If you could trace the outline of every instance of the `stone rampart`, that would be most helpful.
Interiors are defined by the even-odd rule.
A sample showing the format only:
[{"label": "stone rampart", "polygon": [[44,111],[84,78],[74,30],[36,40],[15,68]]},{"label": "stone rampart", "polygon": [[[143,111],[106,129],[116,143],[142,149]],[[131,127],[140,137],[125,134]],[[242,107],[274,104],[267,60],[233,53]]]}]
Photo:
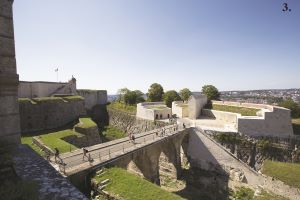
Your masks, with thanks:
[{"label": "stone rampart", "polygon": [[176,114],[176,116],[180,118],[184,118],[189,116],[189,111],[188,104],[183,102],[184,101],[173,101],[172,104],[172,113],[173,115]]},{"label": "stone rampart", "polygon": [[52,82],[38,81],[34,82],[24,81],[20,81],[20,83],[18,87],[18,97],[21,98],[30,98],[43,97],[47,97],[52,96],[56,94],[75,94],[76,92],[76,79],[72,78],[69,82]]},{"label": "stone rampart", "polygon": [[202,115],[210,118],[214,118],[214,119],[222,121],[224,123],[229,124],[236,128],[237,128],[238,124],[238,117],[242,116],[241,115],[236,113],[225,112],[221,111],[205,109],[202,110]]},{"label": "stone rampart", "polygon": [[238,132],[251,136],[269,136],[288,137],[293,135],[293,130],[291,122],[290,114],[290,110],[283,108],[277,107],[273,107],[272,111],[262,110],[262,116],[260,117],[250,117],[242,116],[238,117]]},{"label": "stone rampart", "polygon": [[269,136],[288,137],[293,135],[293,131],[290,114],[290,110],[282,107],[260,104],[245,103],[221,101],[212,101],[213,104],[233,106],[260,109],[259,113],[258,111],[259,116],[242,116],[239,114],[213,110],[204,109],[202,113],[206,116],[212,117],[225,123],[226,124],[236,124],[237,131],[243,134],[251,136]]},{"label": "stone rampart", "polygon": [[71,99],[67,100],[63,98],[57,97],[52,98],[36,99],[20,99],[19,103],[21,123],[21,133],[40,131],[45,130],[49,130],[61,127],[71,122],[77,120],[81,116],[86,114],[84,107],[84,99]]},{"label": "stone rampart", "polygon": [[90,110],[96,105],[103,105],[107,104],[107,91],[105,90],[87,90],[79,89],[81,90],[77,90],[77,94],[83,97],[84,97],[85,101],[85,108],[89,110]]}]

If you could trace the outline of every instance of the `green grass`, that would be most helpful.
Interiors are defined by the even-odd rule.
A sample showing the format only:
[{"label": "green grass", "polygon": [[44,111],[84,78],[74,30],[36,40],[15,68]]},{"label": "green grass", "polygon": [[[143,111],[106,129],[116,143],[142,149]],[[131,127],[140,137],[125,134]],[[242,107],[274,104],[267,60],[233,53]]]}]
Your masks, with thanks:
[{"label": "green grass", "polygon": [[65,99],[63,100],[72,101],[83,100],[85,99],[81,96],[66,96],[61,98]]},{"label": "green grass", "polygon": [[46,155],[45,154],[39,147],[32,143],[32,137],[34,136],[22,136],[21,138],[21,142],[22,144],[26,144],[30,147],[37,153],[42,156]]},{"label": "green grass", "polygon": [[166,105],[149,105],[147,106],[146,107],[146,108],[156,110],[162,110],[168,108]]},{"label": "green grass", "polygon": [[52,101],[60,101],[64,100],[60,97],[40,97],[38,98],[33,98],[32,100],[39,103],[41,102]]},{"label": "green grass", "polygon": [[39,136],[42,141],[47,146],[53,150],[55,149],[53,148],[58,148],[60,152],[60,153],[69,152],[71,148],[71,150],[73,150],[77,149],[77,147],[69,143],[68,143],[61,139],[62,138],[68,136],[75,135],[79,137],[83,136],[79,133],[72,131],[74,130],[68,129],[66,130],[60,131],[42,135]]},{"label": "green grass", "polygon": [[262,172],[267,175],[273,177],[282,181],[288,185],[295,187],[300,188],[300,164],[290,163],[278,162],[267,160],[266,160],[263,165],[263,167]]},{"label": "green grass", "polygon": [[79,121],[81,122],[76,125],[77,126],[83,128],[89,128],[97,126],[97,125],[91,118],[85,117],[84,118],[80,118]]},{"label": "green grass", "polygon": [[105,190],[115,195],[119,196],[125,200],[157,200],[161,199],[166,200],[178,200],[182,199],[180,196],[170,193],[162,189],[158,186],[136,175],[130,173],[123,169],[114,167],[105,170],[107,171],[103,174],[95,177],[96,180],[100,182],[106,179],[110,179],[109,183]]},{"label": "green grass", "polygon": [[117,102],[113,102],[109,104],[108,107],[109,108],[110,108],[123,111],[131,114],[135,114],[136,112],[136,105],[126,105],[123,103]]},{"label": "green grass", "polygon": [[273,193],[262,190],[259,196],[254,196],[254,192],[252,189],[244,187],[242,187],[237,190],[238,191],[232,192],[231,192],[230,196],[234,198],[236,200],[288,200],[287,198],[280,196],[277,195]]},{"label": "green grass", "polygon": [[293,131],[295,135],[300,135],[300,118],[294,118],[296,119],[292,119]]},{"label": "green grass", "polygon": [[105,138],[109,141],[122,138],[126,137],[126,134],[124,132],[117,128],[112,126],[108,126],[104,127],[104,129],[102,133]]},{"label": "green grass", "polygon": [[243,116],[256,116],[256,112],[260,111],[258,110],[260,109],[248,108],[235,106],[221,105],[217,104],[213,104],[212,106],[212,110],[215,110],[229,112],[238,113],[242,115]]}]

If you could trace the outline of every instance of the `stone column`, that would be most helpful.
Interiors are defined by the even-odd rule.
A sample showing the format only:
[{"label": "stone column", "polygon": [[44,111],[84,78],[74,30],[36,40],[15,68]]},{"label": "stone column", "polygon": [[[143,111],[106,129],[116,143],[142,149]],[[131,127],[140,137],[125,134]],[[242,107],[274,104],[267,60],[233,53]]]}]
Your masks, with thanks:
[{"label": "stone column", "polygon": [[20,143],[20,126],[19,107],[17,99],[19,78],[16,72],[16,68],[15,49],[14,40],[13,19],[12,8],[13,0],[0,0],[0,147],[11,146],[15,145]]}]

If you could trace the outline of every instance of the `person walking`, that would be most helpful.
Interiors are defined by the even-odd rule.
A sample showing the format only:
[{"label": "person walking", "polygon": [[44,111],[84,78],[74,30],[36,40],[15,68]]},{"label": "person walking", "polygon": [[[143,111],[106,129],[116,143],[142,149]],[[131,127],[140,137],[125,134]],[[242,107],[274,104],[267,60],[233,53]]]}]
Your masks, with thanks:
[{"label": "person walking", "polygon": [[85,157],[87,157],[88,150],[85,148],[83,148],[83,156],[82,160],[84,160]]},{"label": "person walking", "polygon": [[132,140],[135,145],[135,137],[136,136],[132,135]]},{"label": "person walking", "polygon": [[57,162],[57,158],[59,158],[59,152],[58,148],[53,149],[55,150],[54,157],[55,155],[55,162]]}]

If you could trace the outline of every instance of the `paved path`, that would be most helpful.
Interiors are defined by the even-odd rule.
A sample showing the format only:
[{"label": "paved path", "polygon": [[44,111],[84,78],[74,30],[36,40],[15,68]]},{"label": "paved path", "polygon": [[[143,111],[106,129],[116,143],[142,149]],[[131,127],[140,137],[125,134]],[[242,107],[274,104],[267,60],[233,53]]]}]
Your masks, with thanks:
[{"label": "paved path", "polygon": [[220,164],[226,167],[230,167],[240,169],[243,171],[247,179],[247,183],[254,188],[259,186],[276,194],[289,198],[293,200],[300,200],[300,193],[299,189],[291,187],[278,180],[272,181],[272,178],[258,173],[251,169],[246,164],[242,162],[237,159],[231,154],[222,146],[210,138],[205,134],[200,131],[203,127],[198,127],[201,129],[197,131],[197,134],[206,147]]},{"label": "paved path", "polygon": [[13,157],[17,174],[24,179],[28,180],[32,180],[38,183],[39,187],[38,194],[38,199],[43,200],[48,200],[52,199],[61,200],[89,200],[76,188],[65,178],[59,173],[43,158],[35,153],[33,150],[26,145],[19,145],[18,149],[14,152]]},{"label": "paved path", "polygon": [[[135,150],[143,147],[147,145],[164,139],[178,133],[178,125],[171,125],[162,128],[140,134],[135,134],[135,142],[130,141],[128,137],[96,145],[87,147],[88,153],[86,157],[83,157],[83,149],[76,150],[68,153],[61,154],[60,157],[65,165],[66,163],[65,170],[65,174],[70,175],[77,172],[91,167],[92,166],[96,166],[100,164],[109,162],[109,161],[125,154],[126,153],[131,152]],[[92,157],[92,162],[89,162],[88,156]],[[161,134],[163,128],[165,130],[165,134]],[[63,167],[60,168],[63,170]]]}]

